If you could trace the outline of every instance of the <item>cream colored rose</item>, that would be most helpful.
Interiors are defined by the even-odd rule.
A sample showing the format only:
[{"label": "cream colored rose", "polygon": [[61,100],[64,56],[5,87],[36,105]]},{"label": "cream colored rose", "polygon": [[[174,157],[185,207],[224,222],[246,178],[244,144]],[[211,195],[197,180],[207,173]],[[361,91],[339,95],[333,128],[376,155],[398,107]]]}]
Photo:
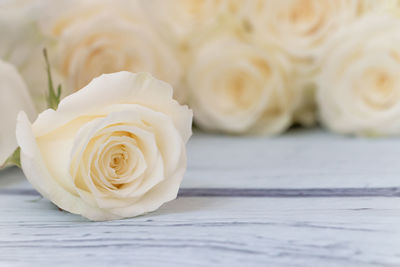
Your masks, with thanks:
[{"label": "cream colored rose", "polygon": [[27,178],[38,191],[62,209],[98,221],[131,217],[153,211],[166,202],[176,197],[186,166],[185,145],[191,134],[192,112],[185,106],[179,105],[172,97],[172,89],[168,84],[155,79],[146,73],[136,74],[126,72],[120,72],[99,76],[81,90],[63,99],[56,111],[49,109],[40,114],[32,126],[24,114],[19,115],[17,127],[17,139],[21,149],[21,159],[22,167]]},{"label": "cream colored rose", "polygon": [[234,12],[240,5],[238,0],[145,0],[140,2],[146,11],[147,15],[151,17],[156,26],[169,42],[182,44],[186,39],[191,37],[193,33],[216,23],[218,18],[223,15]]},{"label": "cream colored rose", "polygon": [[[49,20],[50,30],[55,36],[58,48],[53,54],[55,58],[57,70],[67,79],[66,86],[72,91],[79,90],[95,77],[104,73],[110,73],[123,70],[134,72],[149,72],[157,78],[166,81],[176,87],[180,84],[182,72],[181,66],[175,51],[158,37],[159,36],[143,16],[134,2],[118,1],[90,1],[75,5],[72,13],[65,11],[57,12],[57,19]],[[50,9],[54,11],[59,9]]]},{"label": "cream colored rose", "polygon": [[339,29],[357,18],[360,14],[360,2],[364,0],[284,0],[280,1],[270,0],[256,0],[252,1],[243,1],[242,6],[239,13],[239,17],[247,27],[250,36],[257,42],[272,44],[282,48],[288,56],[291,65],[293,69],[293,73],[290,77],[290,90],[295,92],[300,98],[295,109],[294,122],[307,126],[312,126],[315,122],[315,84],[314,79],[316,71],[315,61],[319,57],[321,50],[327,39]]},{"label": "cream colored rose", "polygon": [[320,66],[320,74],[318,80],[318,92],[317,99],[322,121],[329,129],[339,133],[369,135],[391,135],[400,134],[400,23],[398,19],[381,16],[370,16],[363,19],[337,33],[327,45]]},{"label": "cream colored rose", "polygon": [[189,103],[194,111],[196,123],[203,129],[232,133],[242,133],[275,134],[283,131],[291,124],[292,112],[296,101],[295,97],[288,87],[287,80],[290,71],[290,67],[283,56],[280,56],[279,51],[246,43],[232,37],[222,37],[214,40],[208,40],[196,50],[195,54],[188,70],[187,85],[189,92]]},{"label": "cream colored rose", "polygon": [[[205,35],[212,33],[215,29],[226,28],[230,28],[231,26],[220,23],[226,21],[235,21],[235,15],[240,8],[242,0],[143,0],[139,1],[143,8],[145,16],[148,17],[163,40],[163,42],[170,44],[178,51],[177,55],[185,70],[190,66],[190,55],[193,43],[195,43]],[[176,86],[174,94],[177,100],[183,103],[187,103],[188,93],[184,84],[181,86]]]},{"label": "cream colored rose", "polygon": [[0,132],[0,169],[7,159],[14,151],[18,146],[15,136],[16,120],[18,112],[24,110],[32,120],[36,114],[30,95],[24,81],[14,66],[10,64],[0,60],[0,125],[1,123]]},{"label": "cream colored rose", "polygon": [[273,0],[256,0],[252,1],[244,1],[241,11],[241,16],[249,25],[256,39],[264,39],[269,42],[273,42],[286,49],[287,52],[294,56],[306,57],[313,56],[317,53],[324,41],[337,29],[355,18],[358,13],[358,0],[283,0],[279,1]]}]

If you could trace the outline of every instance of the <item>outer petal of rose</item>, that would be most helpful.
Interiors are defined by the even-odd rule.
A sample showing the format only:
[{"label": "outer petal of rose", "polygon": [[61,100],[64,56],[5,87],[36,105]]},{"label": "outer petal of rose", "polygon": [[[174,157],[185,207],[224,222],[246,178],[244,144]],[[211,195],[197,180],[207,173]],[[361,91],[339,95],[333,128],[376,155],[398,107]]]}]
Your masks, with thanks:
[{"label": "outer petal of rose", "polygon": [[60,103],[57,112],[47,111],[41,114],[35,123],[33,129],[36,136],[43,135],[55,129],[79,116],[86,115],[99,115],[98,111],[110,105],[117,104],[137,104],[146,106],[156,111],[164,113],[172,118],[176,127],[182,136],[185,143],[192,134],[191,126],[192,112],[187,106],[182,106],[172,98],[173,90],[171,86],[166,83],[153,78],[150,74],[144,73],[135,74],[125,71],[109,74],[104,74],[94,79],[85,87],[74,94],[63,99]]},{"label": "outer petal of rose", "polygon": [[36,114],[34,107],[26,86],[22,78],[13,65],[0,61],[0,121],[1,125],[0,130],[0,167],[5,161],[11,155],[18,146],[15,136],[15,128],[17,115],[20,110],[25,110],[29,117],[33,119]]},{"label": "outer petal of rose", "polygon": [[18,144],[21,148],[21,162],[25,175],[29,181],[40,193],[42,195],[50,200],[62,209],[72,213],[79,214],[92,220],[101,220],[118,219],[119,217],[97,208],[89,206],[81,200],[78,194],[74,194],[68,191],[53,178],[48,171],[44,163],[39,149],[32,131],[32,127],[25,113],[21,112],[18,116],[16,133]]}]

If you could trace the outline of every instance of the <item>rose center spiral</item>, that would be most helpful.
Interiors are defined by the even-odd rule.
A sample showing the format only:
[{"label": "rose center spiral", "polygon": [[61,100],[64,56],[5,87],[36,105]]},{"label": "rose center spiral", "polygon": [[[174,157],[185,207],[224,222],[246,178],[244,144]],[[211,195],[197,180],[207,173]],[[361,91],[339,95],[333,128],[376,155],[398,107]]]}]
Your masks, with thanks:
[{"label": "rose center spiral", "polygon": [[114,170],[117,175],[119,175],[123,174],[124,169],[125,170],[128,163],[129,157],[128,153],[126,152],[123,146],[121,146],[121,151],[113,154],[110,161],[109,166]]}]

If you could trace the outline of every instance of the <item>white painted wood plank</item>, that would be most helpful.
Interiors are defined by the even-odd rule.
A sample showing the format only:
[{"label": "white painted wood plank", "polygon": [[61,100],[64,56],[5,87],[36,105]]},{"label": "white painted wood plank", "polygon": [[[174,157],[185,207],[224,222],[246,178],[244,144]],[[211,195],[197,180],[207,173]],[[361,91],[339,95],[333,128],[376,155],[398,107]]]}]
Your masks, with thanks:
[{"label": "white painted wood plank", "polygon": [[[400,144],[399,139],[358,139],[332,135],[318,130],[306,131],[295,131],[277,138],[233,137],[197,134],[191,140],[188,148],[189,166],[183,185],[183,197],[166,205],[156,212],[149,215],[128,220],[100,223],[91,223],[78,216],[59,211],[46,200],[40,200],[19,170],[10,169],[0,172],[0,266],[69,266],[79,264],[91,266],[128,265],[142,266],[195,265],[215,265],[238,266],[248,265],[269,266],[400,266],[400,197],[354,197],[360,192],[378,193],[382,196],[397,195],[400,184],[400,167],[398,163]],[[296,198],[300,193],[342,196],[353,194],[351,198]],[[226,197],[188,197],[199,192],[199,196],[207,196],[216,192]],[[279,196],[272,199],[264,196]],[[236,196],[254,196],[249,198]],[[361,190],[366,187],[372,190]]]},{"label": "white painted wood plank", "polygon": [[[287,189],[320,188],[343,188],[400,187],[400,139],[393,138],[373,139],[353,138],[335,135],[319,130],[296,130],[282,136],[273,138],[241,137],[231,137],[196,133],[188,144],[188,169],[182,185],[183,188],[278,188]],[[0,172],[0,189],[9,188],[30,188],[29,184],[25,183],[21,173],[13,169]]]},{"label": "white painted wood plank", "polygon": [[10,189],[33,189],[26,179],[22,171],[16,167],[12,167],[14,168],[8,168],[4,170],[0,171],[0,191],[2,191]]},{"label": "white painted wood plank", "polygon": [[0,266],[92,266],[252,266],[400,266],[400,198],[203,198],[180,198],[163,206],[160,210],[148,215],[132,219],[118,221],[95,223],[87,221],[81,217],[60,211],[45,200],[38,201],[36,196],[1,195],[0,200]]},{"label": "white painted wood plank", "polygon": [[400,186],[400,139],[394,138],[371,139],[346,137],[332,134],[317,129],[315,130],[295,130],[281,136],[273,138],[259,137],[231,137],[200,134],[195,135],[189,143],[188,155],[189,159],[188,170],[182,187],[201,187],[266,188],[312,188],[385,187]]}]

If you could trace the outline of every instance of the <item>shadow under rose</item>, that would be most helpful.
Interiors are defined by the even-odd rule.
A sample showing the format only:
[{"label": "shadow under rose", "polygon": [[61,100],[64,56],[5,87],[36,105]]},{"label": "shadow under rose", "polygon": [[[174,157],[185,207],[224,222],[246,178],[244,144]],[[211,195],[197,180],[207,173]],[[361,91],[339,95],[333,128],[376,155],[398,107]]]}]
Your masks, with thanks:
[{"label": "shadow under rose", "polygon": [[[224,201],[218,201],[218,198],[208,197],[193,197],[184,195],[183,197],[178,196],[177,199],[171,201],[164,204],[157,210],[140,216],[118,220],[114,220],[121,222],[125,221],[136,222],[151,221],[179,214],[188,215],[205,211],[210,207],[214,207],[223,205]],[[37,209],[43,211],[37,213],[39,214],[45,211],[47,219],[53,218],[54,220],[75,223],[90,223],[91,221],[79,215],[70,213],[59,208],[47,199],[37,196],[32,196],[32,199],[26,201],[33,203]],[[98,223],[108,223],[107,222],[95,222]]]},{"label": "shadow under rose", "polygon": [[14,185],[21,184],[22,181],[25,180],[25,177],[22,171],[22,170],[17,167],[9,167],[4,169],[0,170],[0,187],[1,189],[13,187]]}]

